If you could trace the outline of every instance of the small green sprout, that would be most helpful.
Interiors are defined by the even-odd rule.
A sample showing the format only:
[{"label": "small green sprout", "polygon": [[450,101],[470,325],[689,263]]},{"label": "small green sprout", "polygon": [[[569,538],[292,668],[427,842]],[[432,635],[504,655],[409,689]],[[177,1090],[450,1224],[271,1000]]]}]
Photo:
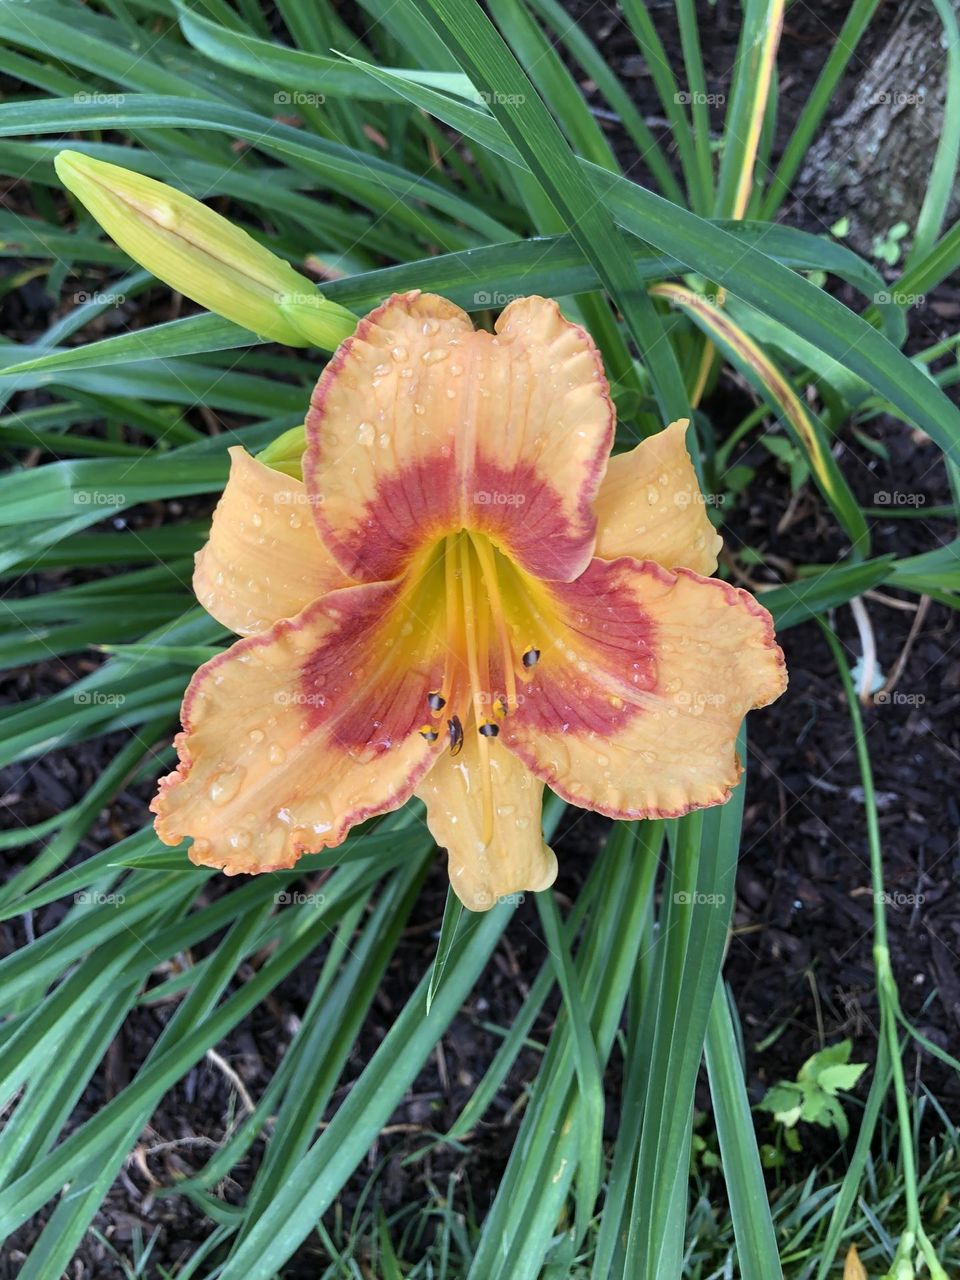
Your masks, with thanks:
[{"label": "small green sprout", "polygon": [[808,1059],[800,1069],[795,1081],[782,1081],[771,1087],[758,1105],[759,1109],[773,1114],[775,1121],[783,1126],[787,1145],[795,1151],[800,1146],[796,1128],[800,1121],[835,1129],[841,1139],[847,1139],[849,1127],[839,1095],[853,1089],[867,1068],[867,1064],[849,1062],[853,1042],[847,1039],[838,1044],[824,1048]]},{"label": "small green sprout", "polygon": [[910,229],[908,224],[904,222],[899,222],[890,228],[886,235],[878,235],[874,237],[871,251],[872,255],[891,266],[895,266],[898,262],[902,252],[900,243],[908,234]]}]

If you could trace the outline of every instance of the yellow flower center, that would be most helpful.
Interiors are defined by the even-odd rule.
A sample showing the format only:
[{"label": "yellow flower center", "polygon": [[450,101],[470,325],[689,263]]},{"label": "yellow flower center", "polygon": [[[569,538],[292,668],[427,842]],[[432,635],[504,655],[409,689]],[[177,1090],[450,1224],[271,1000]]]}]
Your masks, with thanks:
[{"label": "yellow flower center", "polygon": [[462,748],[465,732],[478,734],[483,796],[483,841],[488,843],[493,833],[494,808],[490,764],[490,741],[499,734],[501,720],[518,706],[518,686],[530,681],[540,658],[541,638],[552,632],[549,604],[542,589],[484,535],[463,528],[436,541],[410,573],[416,585],[409,599],[409,609],[420,618],[429,617],[444,646],[445,658],[442,685],[427,696],[428,717],[419,731],[428,741],[436,741],[445,731],[453,756]]}]

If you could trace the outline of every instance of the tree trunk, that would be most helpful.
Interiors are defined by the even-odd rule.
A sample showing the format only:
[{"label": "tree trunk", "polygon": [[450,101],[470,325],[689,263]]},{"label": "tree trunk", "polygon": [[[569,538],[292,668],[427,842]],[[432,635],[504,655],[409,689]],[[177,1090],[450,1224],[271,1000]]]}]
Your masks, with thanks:
[{"label": "tree trunk", "polygon": [[[850,103],[840,116],[832,121],[810,149],[799,183],[801,199],[811,200],[823,210],[828,221],[846,215],[850,218],[849,243],[861,253],[870,253],[875,236],[884,236],[897,222],[905,222],[913,232],[921,208],[943,122],[947,76],[946,41],[943,27],[931,0],[909,0],[884,45],[868,67],[853,58],[851,69],[864,71]],[[955,218],[960,202],[955,188],[948,216]]]}]

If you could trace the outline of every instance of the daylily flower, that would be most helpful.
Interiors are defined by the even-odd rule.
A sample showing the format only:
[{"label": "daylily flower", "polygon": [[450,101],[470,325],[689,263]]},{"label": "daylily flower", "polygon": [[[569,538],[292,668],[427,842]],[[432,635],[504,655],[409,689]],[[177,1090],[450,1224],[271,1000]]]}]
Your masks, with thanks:
[{"label": "daylily flower", "polygon": [[233,448],[231,473],[194,575],[197,597],[216,620],[245,637],[197,671],[184,698],[178,770],[163,780],[154,805],[160,838],[173,845],[192,835],[191,859],[233,873],[291,868],[302,853],[340,844],[354,824],[420,796],[432,835],[448,852],[451,884],[466,907],[482,911],[503,894],[549,887],[557,861],[541,835],[543,784],[572,803],[616,818],[673,817],[727,800],[741,770],[734,743],[744,712],[777,699],[787,680],[769,614],[745,591],[713,578],[720,542],[707,517],[680,421],[608,463],[615,417],[598,352],[586,331],[564,319],[555,301],[520,298],[502,312],[494,334],[474,330],[468,315],[443,298],[413,292],[388,299],[341,345],[314,389],[300,480]]}]

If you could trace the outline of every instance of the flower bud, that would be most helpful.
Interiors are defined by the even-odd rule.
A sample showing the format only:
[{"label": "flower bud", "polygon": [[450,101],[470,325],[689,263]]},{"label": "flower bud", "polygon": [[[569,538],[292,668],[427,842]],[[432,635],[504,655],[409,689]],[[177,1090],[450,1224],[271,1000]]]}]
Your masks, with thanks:
[{"label": "flower bud", "polygon": [[284,319],[299,332],[309,345],[325,350],[333,351],[342,341],[353,333],[358,320],[353,313],[326,299],[318,291],[308,294],[301,292],[291,295],[283,295],[278,300],[279,309]]},{"label": "flower bud", "polygon": [[258,461],[295,479],[302,480],[302,456],[306,447],[306,432],[304,424],[284,432],[263,449],[257,456]]},{"label": "flower bud", "polygon": [[201,305],[262,337],[292,346],[316,346],[330,351],[356,327],[356,317],[337,304],[327,301],[303,276],[241,229],[196,200],[160,181],[68,149],[59,153],[54,162],[59,179],[75,195],[110,236],[131,257],[171,287]]}]

